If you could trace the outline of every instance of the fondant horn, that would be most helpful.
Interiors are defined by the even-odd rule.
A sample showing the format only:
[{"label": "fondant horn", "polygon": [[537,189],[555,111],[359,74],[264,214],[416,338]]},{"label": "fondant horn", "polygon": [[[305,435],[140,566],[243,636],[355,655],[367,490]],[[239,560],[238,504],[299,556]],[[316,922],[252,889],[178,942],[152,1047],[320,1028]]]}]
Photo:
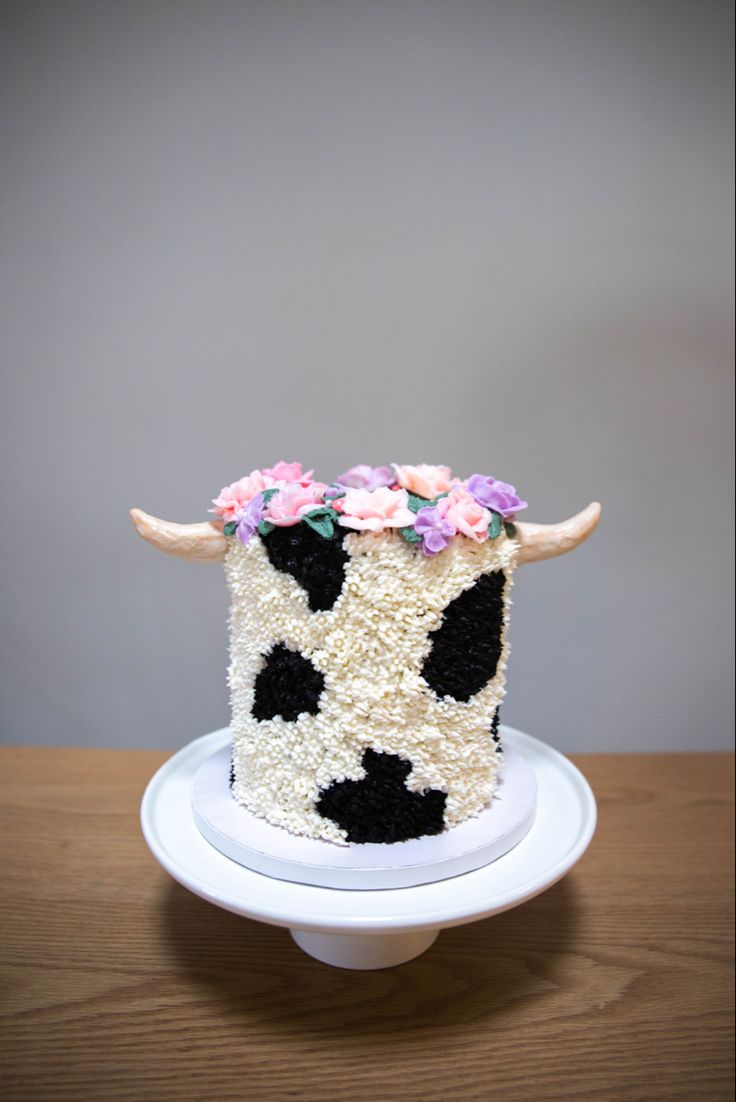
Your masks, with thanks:
[{"label": "fondant horn", "polygon": [[226,554],[228,542],[222,531],[222,525],[215,522],[207,522],[188,524],[179,524],[166,521],[148,514],[139,509],[135,508],[130,510],[130,515],[134,525],[140,536],[155,547],[167,553],[189,560],[203,562],[214,562],[223,560]]},{"label": "fondant horn", "polygon": [[546,525],[523,522],[515,522],[516,534],[515,538],[520,548],[516,560],[518,565],[554,557],[575,549],[590,536],[597,526],[600,518],[601,508],[599,502],[594,502],[574,517],[554,525]]}]

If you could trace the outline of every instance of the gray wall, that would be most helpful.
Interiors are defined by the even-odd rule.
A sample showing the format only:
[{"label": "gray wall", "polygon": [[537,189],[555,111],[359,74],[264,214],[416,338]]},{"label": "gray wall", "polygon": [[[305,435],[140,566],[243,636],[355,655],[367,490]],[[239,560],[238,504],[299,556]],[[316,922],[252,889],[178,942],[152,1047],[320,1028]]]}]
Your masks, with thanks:
[{"label": "gray wall", "polygon": [[173,747],[226,722],[226,598],[221,570],[167,559],[136,538],[126,514],[132,504],[173,519],[199,519],[222,483],[281,457],[302,459],[328,478],[355,461],[445,461],[462,475],[481,470],[514,482],[531,504],[529,519],[557,520],[599,497],[606,508],[598,536],[575,555],[518,572],[507,720],[567,750],[695,749],[727,746],[730,736],[732,236],[732,94],[730,4],[717,2],[294,2],[26,4],[6,16],[1,63],[3,299],[2,340],[2,737],[7,742]]}]

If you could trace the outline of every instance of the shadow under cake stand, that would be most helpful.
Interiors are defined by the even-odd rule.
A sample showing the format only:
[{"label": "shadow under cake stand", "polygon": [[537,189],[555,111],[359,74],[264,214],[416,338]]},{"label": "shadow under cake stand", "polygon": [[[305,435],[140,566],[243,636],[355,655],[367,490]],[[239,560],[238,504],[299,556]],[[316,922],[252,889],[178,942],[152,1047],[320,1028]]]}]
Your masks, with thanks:
[{"label": "shadow under cake stand", "polygon": [[521,904],[559,881],[585,852],[595,830],[596,804],[587,780],[565,756],[531,736],[502,725],[504,764],[497,796],[484,814],[440,835],[392,845],[341,845],[296,837],[249,814],[233,801],[228,785],[230,733],[228,728],[197,738],[167,761],[151,779],[143,798],[141,816],[143,834],[154,856],[174,879],[199,896],[231,912],[288,929],[302,950],[324,963],[351,969],[374,969],[395,966],[416,957],[430,947],[443,928],[479,920]]}]

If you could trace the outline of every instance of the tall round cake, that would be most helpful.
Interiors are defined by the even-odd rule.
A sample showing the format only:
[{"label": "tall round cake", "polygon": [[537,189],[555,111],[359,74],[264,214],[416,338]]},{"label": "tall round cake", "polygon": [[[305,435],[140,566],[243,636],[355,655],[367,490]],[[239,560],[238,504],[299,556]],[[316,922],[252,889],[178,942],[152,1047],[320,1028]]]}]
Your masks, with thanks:
[{"label": "tall round cake", "polygon": [[353,467],[331,483],[319,482],[298,463],[282,463],[250,473],[222,490],[214,501],[215,523],[177,526],[132,510],[139,533],[165,551],[200,560],[223,559],[231,600],[229,677],[232,712],[232,797],[252,813],[295,834],[339,844],[394,843],[442,832],[478,814],[492,802],[503,757],[498,731],[499,708],[505,692],[510,592],[515,566],[570,550],[594,530],[600,511],[596,504],[561,525],[530,525],[515,519],[526,506],[511,485],[477,473],[461,481],[443,466]]}]

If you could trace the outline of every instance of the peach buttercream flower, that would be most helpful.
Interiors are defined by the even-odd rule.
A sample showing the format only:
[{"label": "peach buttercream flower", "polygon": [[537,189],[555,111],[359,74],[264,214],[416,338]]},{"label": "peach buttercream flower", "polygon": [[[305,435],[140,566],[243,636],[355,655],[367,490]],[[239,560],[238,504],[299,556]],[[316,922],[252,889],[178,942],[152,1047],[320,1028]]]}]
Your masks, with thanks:
[{"label": "peach buttercream flower", "polygon": [[262,518],[277,526],[290,526],[299,522],[304,515],[314,509],[323,505],[324,492],[327,488],[326,484],[315,482],[305,486],[300,481],[294,481],[286,484],[279,492],[271,497]]},{"label": "peach buttercream flower", "polygon": [[401,528],[414,525],[414,514],[408,509],[408,497],[405,489],[393,490],[382,487],[371,491],[362,489],[348,489],[342,501],[343,513],[338,520],[341,525],[359,530],[379,531],[388,528]]},{"label": "peach buttercream flower", "polygon": [[253,470],[250,474],[223,488],[217,498],[212,499],[215,508],[208,511],[222,516],[225,522],[230,522],[243,512],[248,503],[258,494],[269,488],[278,485],[277,480],[258,470]]},{"label": "peach buttercream flower", "polygon": [[464,489],[457,487],[451,490],[447,496],[439,500],[436,507],[439,514],[444,519],[460,533],[478,542],[482,542],[488,538],[488,530],[490,518],[490,513],[476,501],[474,497]]},{"label": "peach buttercream flower", "polygon": [[436,498],[439,494],[447,492],[451,486],[451,471],[449,467],[424,464],[416,465],[393,465],[399,485],[414,494],[430,500]]}]

